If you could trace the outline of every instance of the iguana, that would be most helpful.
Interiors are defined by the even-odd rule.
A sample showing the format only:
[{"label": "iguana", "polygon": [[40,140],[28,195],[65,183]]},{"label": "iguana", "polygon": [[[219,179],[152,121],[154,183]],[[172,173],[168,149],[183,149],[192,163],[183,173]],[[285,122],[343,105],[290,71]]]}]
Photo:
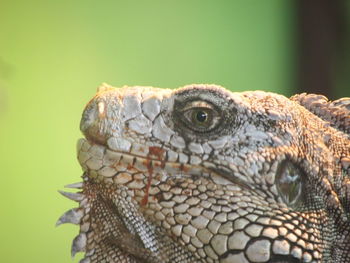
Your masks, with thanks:
[{"label": "iguana", "polygon": [[80,189],[78,193],[62,192],[66,197],[79,202],[79,206],[70,210],[60,217],[57,224],[72,223],[80,225],[80,233],[72,243],[72,256],[78,252],[86,252],[80,263],[145,262],[230,262],[236,263],[255,262],[350,262],[350,97],[329,102],[323,95],[301,94],[288,98],[277,94],[260,91],[233,93],[217,85],[190,85],[174,90],[140,86],[116,88],[104,84],[86,106],[82,116],[80,128],[85,138],[78,140],[78,159],[84,171],[81,183],[72,184],[67,187]]}]

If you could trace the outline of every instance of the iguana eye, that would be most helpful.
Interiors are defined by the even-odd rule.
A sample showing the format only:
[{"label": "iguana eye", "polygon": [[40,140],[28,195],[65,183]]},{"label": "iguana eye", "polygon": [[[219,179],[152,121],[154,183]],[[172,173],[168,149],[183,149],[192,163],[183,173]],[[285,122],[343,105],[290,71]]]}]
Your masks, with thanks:
[{"label": "iguana eye", "polygon": [[184,122],[190,129],[203,132],[211,130],[217,126],[220,117],[218,113],[211,104],[201,101],[194,101],[196,102],[191,102],[182,110]]},{"label": "iguana eye", "polygon": [[188,112],[185,112],[185,116],[188,117],[191,122],[195,125],[199,127],[208,128],[208,127],[210,124],[212,117],[210,110],[203,108],[196,108],[194,109],[188,110]]},{"label": "iguana eye", "polygon": [[297,206],[302,198],[303,180],[303,174],[299,167],[289,161],[284,161],[279,167],[277,172],[275,181],[278,191],[284,202],[288,205],[293,207]]}]

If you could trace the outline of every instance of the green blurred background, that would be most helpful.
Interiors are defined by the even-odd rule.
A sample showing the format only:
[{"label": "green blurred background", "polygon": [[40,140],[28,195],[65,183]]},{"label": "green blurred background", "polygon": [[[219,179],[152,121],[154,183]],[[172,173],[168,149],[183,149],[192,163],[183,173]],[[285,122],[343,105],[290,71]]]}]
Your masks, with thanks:
[{"label": "green blurred background", "polygon": [[100,83],[106,82],[115,86],[130,85],[148,85],[171,88],[193,83],[215,83],[236,91],[260,89],[290,95],[294,92],[296,84],[295,75],[296,56],[295,11],[292,1],[271,0],[199,1],[67,1],[30,1],[0,0],[0,205],[0,262],[77,262],[79,257],[72,261],[70,257],[70,247],[72,239],[78,232],[78,226],[65,225],[55,229],[55,222],[62,213],[76,205],[56,192],[66,184],[80,181],[81,170],[76,160],[75,143],[80,136],[79,127],[80,116],[85,104],[92,96]]}]

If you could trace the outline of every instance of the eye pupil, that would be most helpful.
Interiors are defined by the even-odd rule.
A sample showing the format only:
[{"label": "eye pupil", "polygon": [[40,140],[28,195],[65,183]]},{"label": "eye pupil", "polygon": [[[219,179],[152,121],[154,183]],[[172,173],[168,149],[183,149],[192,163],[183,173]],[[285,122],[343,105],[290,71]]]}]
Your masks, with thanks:
[{"label": "eye pupil", "polygon": [[196,120],[201,123],[203,123],[207,121],[208,115],[205,111],[197,111],[196,115],[195,116]]}]

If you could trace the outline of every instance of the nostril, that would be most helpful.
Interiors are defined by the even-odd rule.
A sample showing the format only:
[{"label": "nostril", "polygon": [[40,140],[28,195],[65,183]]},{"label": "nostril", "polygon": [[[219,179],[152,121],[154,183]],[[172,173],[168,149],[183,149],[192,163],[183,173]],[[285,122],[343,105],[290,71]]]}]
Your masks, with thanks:
[{"label": "nostril", "polygon": [[81,121],[80,124],[80,129],[83,133],[85,135],[97,120],[98,117],[96,103],[92,102],[90,102],[86,107],[82,115]]},{"label": "nostril", "polygon": [[106,142],[106,137],[105,130],[102,126],[102,121],[106,116],[106,110],[105,103],[102,101],[98,102],[93,99],[86,107],[83,113],[80,124],[80,130],[88,140],[98,143],[103,144]]}]

